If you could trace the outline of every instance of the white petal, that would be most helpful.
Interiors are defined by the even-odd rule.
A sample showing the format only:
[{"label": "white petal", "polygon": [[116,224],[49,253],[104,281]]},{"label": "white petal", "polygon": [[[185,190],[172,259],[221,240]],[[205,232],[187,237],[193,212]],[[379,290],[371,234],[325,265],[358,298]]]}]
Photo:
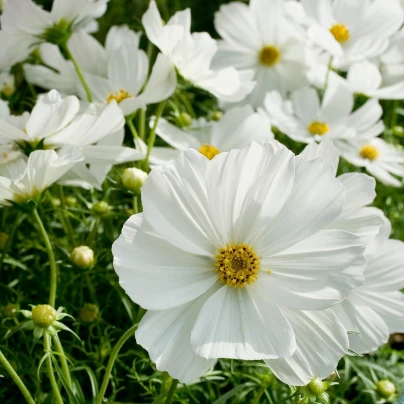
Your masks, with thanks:
[{"label": "white petal", "polygon": [[401,81],[401,82],[375,90],[369,93],[370,96],[380,99],[395,100],[400,100],[404,98],[404,81]]},{"label": "white petal", "polygon": [[84,146],[81,150],[87,162],[91,164],[94,163],[104,164],[104,165],[108,163],[113,164],[121,164],[126,162],[142,160],[146,156],[133,148],[125,147],[121,146],[101,145],[90,145],[88,146]]},{"label": "white petal", "polygon": [[151,166],[163,165],[175,159],[180,155],[180,151],[178,150],[167,147],[153,147],[152,151],[151,151],[149,159]]},{"label": "white petal", "polygon": [[305,87],[292,93],[292,99],[295,113],[302,122],[307,125],[316,120],[318,116],[320,109],[320,101],[317,92],[314,88]]},{"label": "white petal", "polygon": [[279,379],[288,385],[301,386],[307,385],[314,377],[326,378],[335,370],[340,359],[347,352],[349,343],[347,334],[343,326],[334,314],[329,309],[317,312],[293,311],[287,311],[286,315],[292,326],[295,334],[297,347],[292,357],[272,360],[265,360],[265,362]]},{"label": "white petal", "polygon": [[105,44],[105,48],[108,53],[110,53],[117,49],[123,45],[130,44],[139,47],[140,35],[133,31],[126,25],[122,25],[120,26],[112,26],[109,30],[106,37]]},{"label": "white petal", "polygon": [[332,124],[334,123],[339,124],[341,120],[348,116],[352,112],[354,98],[352,93],[347,85],[338,80],[335,81],[331,80],[328,84],[327,88],[325,92],[321,107],[320,120],[328,124]]},{"label": "white petal", "polygon": [[260,285],[257,283],[244,288],[235,288],[224,286],[206,301],[199,314],[191,334],[191,342],[193,350],[197,355],[207,359],[220,358],[227,358],[251,360],[276,358],[290,356],[296,348],[295,337],[291,326],[280,309],[264,291]]},{"label": "white petal", "polygon": [[375,64],[368,61],[364,61],[355,64],[349,69],[347,77],[348,83],[351,89],[354,93],[361,94],[368,94],[370,91],[375,90],[380,87],[382,80],[381,74],[378,68]]},{"label": "white petal", "polygon": [[214,270],[214,261],[207,257],[190,254],[175,247],[157,235],[149,224],[144,219],[143,214],[133,215],[125,224],[121,235],[113,245],[114,267],[120,279],[120,284],[132,300],[148,310],[166,310],[190,302],[205,293],[211,286],[217,282],[218,277]]},{"label": "white petal", "polygon": [[334,169],[334,173],[336,174],[338,168],[339,160],[339,155],[338,151],[334,145],[331,139],[326,139],[318,144],[313,142],[306,146],[302,153],[299,155],[308,161],[313,160],[317,158],[321,158],[324,162],[329,162],[333,165]]}]

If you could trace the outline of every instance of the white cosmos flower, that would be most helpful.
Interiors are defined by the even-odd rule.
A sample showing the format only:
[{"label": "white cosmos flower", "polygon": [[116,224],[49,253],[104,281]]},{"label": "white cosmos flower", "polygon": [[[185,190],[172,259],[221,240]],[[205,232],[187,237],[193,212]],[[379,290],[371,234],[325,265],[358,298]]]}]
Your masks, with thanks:
[{"label": "white cosmos flower", "polygon": [[307,83],[305,75],[306,64],[305,55],[305,46],[298,31],[294,27],[286,18],[281,0],[251,0],[249,7],[241,2],[234,2],[222,6],[215,16],[215,28],[223,39],[219,44],[219,51],[214,60],[216,66],[233,66],[239,70],[252,69],[255,74],[254,78],[258,84],[249,96],[248,101],[255,107],[261,106],[266,92],[273,90],[277,90],[284,96],[290,91],[296,90]]},{"label": "white cosmos flower", "polygon": [[253,88],[256,83],[252,81],[252,72],[245,72],[241,74],[233,67],[222,69],[213,69],[211,65],[217,50],[217,43],[207,32],[191,33],[191,15],[189,9],[178,12],[164,25],[154,0],[151,0],[148,9],[141,19],[148,38],[165,55],[176,68],[180,75],[194,85],[211,93],[221,101],[236,102],[241,101]]},{"label": "white cosmos flower", "polygon": [[184,150],[191,148],[195,149],[210,159],[211,159],[221,152],[233,149],[239,149],[245,146],[252,141],[262,142],[273,138],[270,125],[270,121],[264,116],[255,112],[251,106],[245,106],[243,107],[236,107],[227,111],[219,121],[208,121],[204,118],[200,118],[193,121],[190,126],[180,128],[170,123],[164,119],[159,120],[156,132],[163,140],[169,144],[173,148],[163,147],[153,147],[150,156],[150,162],[154,165],[163,164],[177,157]]},{"label": "white cosmos flower", "polygon": [[7,68],[26,59],[31,52],[41,43],[46,42],[58,42],[66,40],[71,33],[78,30],[91,30],[95,18],[98,18],[104,14],[106,10],[108,0],[53,0],[52,11],[48,12],[37,5],[31,0],[14,0],[7,1],[3,8],[1,19],[0,44],[0,68]]},{"label": "white cosmos flower", "polygon": [[317,338],[325,338],[328,349],[321,349],[322,354],[313,356],[313,367],[300,379],[273,369],[285,383],[306,384],[315,373],[331,373],[347,348],[347,335],[330,311],[306,313],[306,310],[323,310],[340,301],[362,283],[365,242],[354,234],[336,229],[322,230],[341,214],[344,204],[344,187],[334,174],[334,166],[319,159],[306,161],[284,148],[268,143],[262,145],[252,142],[243,149],[222,153],[210,160],[195,150],[186,150],[175,160],[152,170],[142,189],[143,213],[131,217],[124,226],[121,236],[113,245],[114,266],[120,278],[120,283],[132,300],[149,311],[142,320],[136,335],[137,342],[147,349],[160,370],[165,370],[184,383],[199,377],[213,365],[217,358],[254,359],[274,359],[290,357],[294,352],[313,352],[317,348]]},{"label": "white cosmos flower", "polygon": [[309,87],[305,87],[292,93],[291,100],[284,101],[279,93],[275,91],[271,92],[266,95],[264,103],[265,111],[276,126],[284,133],[293,139],[299,142],[309,143],[315,141],[319,142],[326,138],[334,139],[345,139],[354,135],[354,129],[349,125],[354,119],[351,114],[354,99],[353,95],[347,86],[340,82],[332,80],[328,85],[323,98],[321,101],[317,90]]},{"label": "white cosmos flower", "polygon": [[395,84],[404,80],[404,28],[402,28],[397,34],[393,36],[390,42],[390,45],[386,52],[381,55],[378,59],[378,63],[379,63],[384,85],[391,85]]},{"label": "white cosmos flower", "polygon": [[404,255],[404,243],[398,240],[388,239],[390,234],[391,226],[387,218],[385,224],[376,238],[371,242],[366,251],[366,256],[368,263],[365,273],[365,284],[351,292],[348,298],[332,308],[334,312],[344,325],[347,331],[353,331],[349,336],[351,350],[358,353],[367,353],[375,350],[387,341],[390,333],[404,333],[404,294],[400,291],[404,286],[404,273],[403,269]]},{"label": "white cosmos flower", "polygon": [[[44,147],[57,149],[66,145],[75,145],[85,157],[84,161],[71,169],[90,186],[100,187],[102,182],[112,165],[130,161],[140,160],[145,156],[132,148],[122,147],[124,119],[121,111],[114,101],[103,108],[91,104],[84,112],[80,112],[80,102],[75,96],[69,96],[63,99],[55,89],[38,99],[31,113],[19,118],[8,117],[4,120],[0,120],[0,143],[17,144],[25,148],[29,146],[34,149],[42,142]],[[90,169],[86,168],[89,163]]]},{"label": "white cosmos flower", "polygon": [[398,31],[404,20],[404,15],[399,0],[355,0],[348,2],[344,0],[301,0],[308,17],[312,19],[312,23],[309,28],[308,33],[311,40],[335,58],[332,65],[342,68],[347,68],[354,62],[377,56],[384,52],[389,44],[389,38]]},{"label": "white cosmos flower", "polygon": [[57,153],[53,150],[40,150],[32,152],[29,157],[27,162],[25,158],[18,158],[5,164],[0,164],[0,201],[0,205],[5,206],[10,205],[10,201],[20,204],[36,199],[43,191],[56,182],[70,169],[84,158],[78,149],[72,146],[66,146]]}]

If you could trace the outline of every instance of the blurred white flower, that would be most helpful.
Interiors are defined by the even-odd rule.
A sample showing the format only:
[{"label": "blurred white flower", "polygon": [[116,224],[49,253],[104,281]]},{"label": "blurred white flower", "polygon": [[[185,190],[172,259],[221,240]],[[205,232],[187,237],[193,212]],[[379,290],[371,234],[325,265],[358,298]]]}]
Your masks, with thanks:
[{"label": "blurred white flower", "polygon": [[8,71],[4,71],[0,72],[0,93],[7,97],[9,97],[14,93],[16,89],[15,84],[15,76]]},{"label": "blurred white flower", "polygon": [[404,273],[403,269],[404,255],[404,242],[388,239],[392,228],[387,218],[384,226],[377,237],[371,242],[366,251],[366,256],[368,263],[365,273],[365,284],[351,292],[348,298],[332,308],[333,311],[344,325],[347,331],[351,331],[349,337],[351,350],[358,353],[368,353],[387,343],[390,333],[404,333],[404,294],[400,291],[404,286]]},{"label": "blurred white flower", "polygon": [[308,17],[312,20],[308,30],[308,36],[312,41],[334,57],[333,66],[341,68],[348,68],[352,63],[380,55],[387,49],[390,37],[398,31],[404,20],[404,14],[399,0],[356,0],[349,2],[342,0],[301,0]]},{"label": "blurred white flower", "polygon": [[267,117],[254,112],[252,106],[245,106],[243,107],[236,107],[227,111],[219,121],[208,121],[204,118],[200,118],[192,121],[191,125],[180,128],[170,123],[164,119],[160,119],[157,126],[156,132],[163,140],[169,144],[173,148],[163,147],[153,147],[150,156],[150,160],[151,164],[156,165],[163,164],[177,157],[184,150],[191,148],[195,149],[210,159],[222,152],[242,148],[252,141],[262,142],[273,138],[270,122]]},{"label": "blurred white flower", "polygon": [[[184,151],[176,160],[152,170],[142,189],[143,214],[134,215],[125,224],[121,236],[113,245],[114,265],[123,288],[134,301],[149,311],[141,321],[136,336],[138,343],[146,348],[159,369],[167,371],[182,382],[189,382],[199,377],[213,365],[217,358],[254,359],[273,359],[290,357],[294,353],[308,352],[313,366],[299,380],[292,374],[274,370],[283,382],[300,385],[309,383],[311,371],[325,375],[332,372],[341,356],[346,352],[348,339],[341,325],[329,310],[308,313],[304,310],[323,310],[345,298],[351,290],[362,284],[362,273],[366,263],[363,257],[365,242],[355,234],[335,229],[322,230],[342,213],[344,202],[344,186],[335,178],[333,166],[320,160],[306,161],[284,148],[268,143],[261,145],[253,142],[245,148],[220,154],[211,160],[193,150]],[[329,348],[318,351],[318,338]],[[307,366],[303,358],[299,366]]]},{"label": "blurred white flower", "polygon": [[252,72],[245,72],[241,74],[233,67],[222,69],[214,69],[211,62],[217,51],[217,43],[207,32],[190,34],[191,16],[189,8],[178,12],[164,25],[154,0],[151,0],[148,9],[141,19],[148,38],[170,61],[175,67],[180,75],[194,85],[211,93],[221,101],[236,102],[241,101],[253,88],[255,84],[252,80]]},{"label": "blurred white flower", "polygon": [[5,2],[1,17],[0,46],[0,68],[7,68],[26,59],[36,46],[44,42],[50,42],[58,44],[65,43],[73,31],[82,30],[91,31],[94,27],[94,19],[103,15],[106,10],[108,0],[54,0],[51,11],[47,12],[30,0],[13,0]]},{"label": "blurred white flower", "polygon": [[402,28],[397,34],[392,37],[390,41],[390,45],[386,52],[381,55],[378,59],[383,81],[383,85],[388,86],[395,84],[404,80],[404,28]]},{"label": "blurred white flower", "polygon": [[253,91],[248,97],[248,101],[255,107],[261,106],[266,93],[271,90],[277,90],[284,96],[290,91],[296,90],[307,83],[305,75],[306,63],[305,46],[301,39],[300,33],[286,17],[281,0],[251,0],[249,7],[241,2],[234,2],[222,6],[215,16],[215,28],[224,40],[219,42],[219,51],[214,60],[214,65],[222,67],[232,66],[239,70],[252,69],[254,73],[254,79],[257,83]]},{"label": "blurred white flower", "polygon": [[77,148],[70,146],[66,146],[57,153],[53,150],[40,150],[32,152],[27,161],[23,157],[15,159],[1,166],[0,189],[0,205],[6,206],[10,205],[10,201],[18,204],[22,204],[28,201],[37,199],[43,191],[56,182],[69,170],[77,163],[83,160],[83,156]]}]

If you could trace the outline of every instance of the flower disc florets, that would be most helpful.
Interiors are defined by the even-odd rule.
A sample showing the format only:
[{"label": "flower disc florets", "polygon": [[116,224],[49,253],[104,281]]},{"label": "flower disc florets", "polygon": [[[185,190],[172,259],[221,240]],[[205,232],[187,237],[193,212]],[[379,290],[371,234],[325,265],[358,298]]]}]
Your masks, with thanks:
[{"label": "flower disc florets", "polygon": [[210,160],[211,160],[217,155],[220,153],[219,148],[218,150],[215,146],[207,144],[205,144],[200,147],[199,152],[209,159]]},{"label": "flower disc florets", "polygon": [[372,161],[376,159],[379,155],[379,151],[378,150],[375,146],[366,144],[361,148],[360,153],[361,157]]}]

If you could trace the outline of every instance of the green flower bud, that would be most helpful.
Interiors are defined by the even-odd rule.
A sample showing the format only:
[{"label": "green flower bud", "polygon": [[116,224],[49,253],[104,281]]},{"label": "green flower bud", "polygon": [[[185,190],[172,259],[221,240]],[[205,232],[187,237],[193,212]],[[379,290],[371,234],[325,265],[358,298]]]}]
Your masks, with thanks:
[{"label": "green flower bud", "polygon": [[8,234],[4,232],[0,232],[0,251],[3,251],[5,247],[7,241],[9,237],[9,235]]},{"label": "green flower bud", "polygon": [[55,207],[55,208],[60,206],[61,204],[61,202],[59,198],[54,197],[54,198],[51,199],[51,204],[52,202],[53,207]]},{"label": "green flower bud", "polygon": [[403,136],[404,134],[404,128],[401,126],[393,126],[392,129],[393,134],[397,136]]},{"label": "green flower bud", "polygon": [[76,206],[77,202],[77,198],[73,196],[67,196],[66,199],[66,203],[71,207]]},{"label": "green flower bud", "polygon": [[123,186],[129,190],[136,192],[137,191],[141,188],[146,179],[147,179],[148,175],[147,173],[139,169],[135,168],[127,168],[123,173],[121,179]]},{"label": "green flower bud", "polygon": [[17,312],[18,308],[15,304],[11,303],[8,303],[7,305],[2,308],[2,313],[4,317],[13,317],[16,312]]},{"label": "green flower bud", "polygon": [[223,112],[218,110],[217,111],[213,111],[211,116],[212,120],[217,121],[221,120],[223,116]]},{"label": "green flower bud", "polygon": [[93,304],[85,304],[80,310],[79,319],[84,323],[92,323],[97,320],[99,314],[99,310],[97,306]]},{"label": "green flower bud", "polygon": [[92,249],[86,246],[79,246],[75,248],[74,248],[70,255],[70,259],[73,264],[77,267],[81,269],[87,269],[93,266],[94,264],[94,253]]},{"label": "green flower bud", "polygon": [[32,319],[37,326],[44,328],[46,328],[53,324],[53,323],[56,319],[57,313],[55,309],[49,305],[45,304],[43,305],[39,305],[35,306],[32,310]]},{"label": "green flower bud", "polygon": [[99,214],[103,214],[107,213],[110,209],[110,207],[107,202],[103,201],[99,201],[92,206],[92,210],[96,213]]},{"label": "green flower bud", "polygon": [[187,127],[191,125],[192,123],[192,118],[188,113],[184,112],[182,112],[177,118],[177,125],[181,127]]},{"label": "green flower bud", "polygon": [[388,399],[391,396],[396,393],[396,388],[395,386],[391,381],[387,380],[380,380],[376,385],[376,389],[379,394],[384,398]]},{"label": "green flower bud", "polygon": [[308,389],[317,396],[325,392],[327,388],[322,380],[318,378],[315,378],[311,380],[311,382],[307,385]]}]

